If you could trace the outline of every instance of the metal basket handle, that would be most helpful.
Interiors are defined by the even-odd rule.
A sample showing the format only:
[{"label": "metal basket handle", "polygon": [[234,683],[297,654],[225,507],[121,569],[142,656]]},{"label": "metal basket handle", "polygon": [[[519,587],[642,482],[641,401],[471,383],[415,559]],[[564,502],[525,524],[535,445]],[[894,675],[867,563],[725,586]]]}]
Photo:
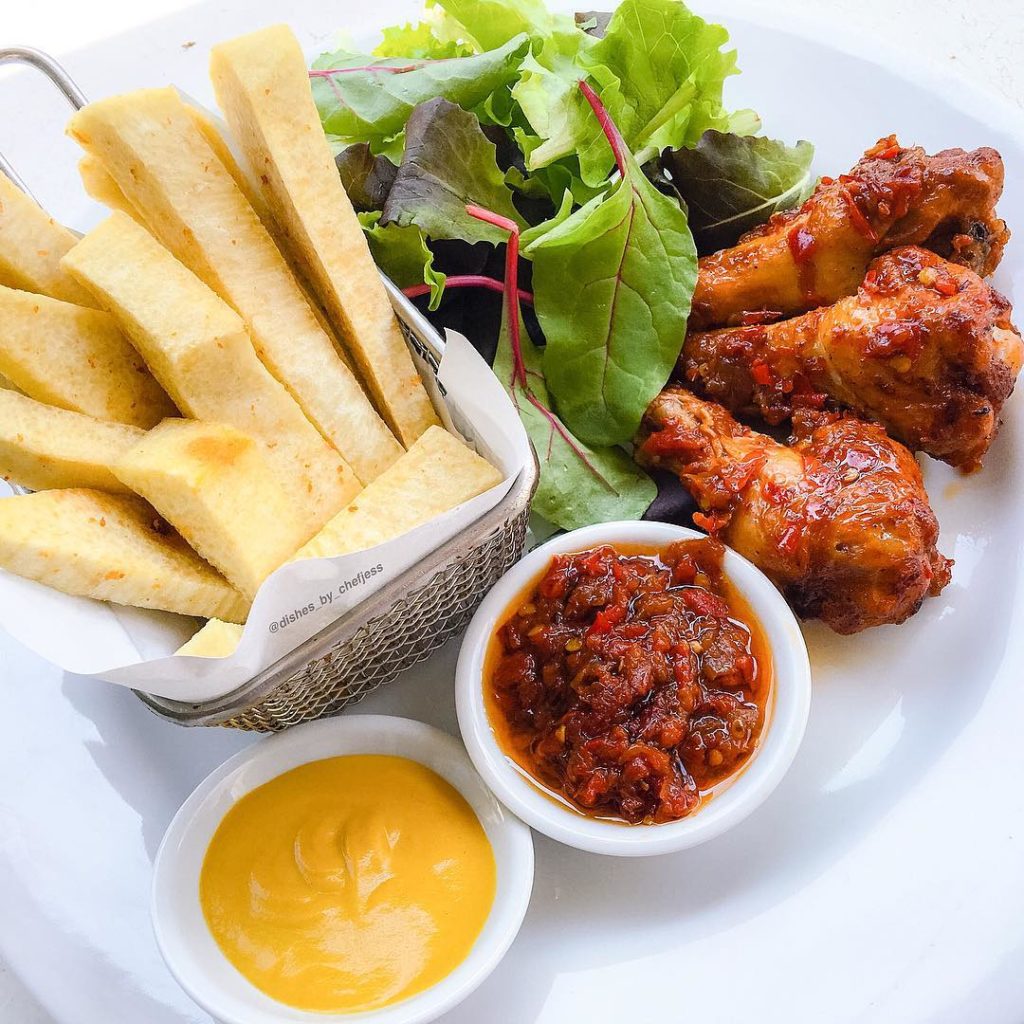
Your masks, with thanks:
[{"label": "metal basket handle", "polygon": [[[7,64],[18,64],[34,67],[43,73],[57,88],[73,108],[77,111],[88,102],[81,90],[63,67],[49,55],[35,48],[15,46],[0,48],[0,66]],[[7,157],[0,150],[0,170],[22,191],[35,200],[35,195]],[[11,489],[17,494],[29,493],[27,489],[17,484],[10,484]]]},{"label": "metal basket handle", "polygon": [[[7,64],[19,64],[33,67],[42,72],[57,88],[74,109],[78,110],[87,103],[86,97],[65,69],[55,60],[47,54],[35,48],[16,46],[0,48],[0,66]],[[27,194],[35,198],[31,190],[8,159],[0,151],[0,168],[14,184]]]}]

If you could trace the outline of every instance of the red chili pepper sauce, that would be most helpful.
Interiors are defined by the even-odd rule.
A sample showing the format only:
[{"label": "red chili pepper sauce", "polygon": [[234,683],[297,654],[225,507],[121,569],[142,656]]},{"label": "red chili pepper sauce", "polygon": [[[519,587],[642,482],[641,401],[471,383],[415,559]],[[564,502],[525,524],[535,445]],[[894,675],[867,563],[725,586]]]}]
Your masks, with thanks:
[{"label": "red chili pepper sauce", "polygon": [[771,659],[767,644],[753,614],[722,572],[723,546],[711,538],[676,542],[663,550],[601,548],[554,557],[545,573],[523,593],[493,636],[485,665],[485,685],[490,721],[505,752],[537,782],[586,814],[646,824],[673,821],[692,813],[713,790],[742,769],[759,741],[771,695]]}]

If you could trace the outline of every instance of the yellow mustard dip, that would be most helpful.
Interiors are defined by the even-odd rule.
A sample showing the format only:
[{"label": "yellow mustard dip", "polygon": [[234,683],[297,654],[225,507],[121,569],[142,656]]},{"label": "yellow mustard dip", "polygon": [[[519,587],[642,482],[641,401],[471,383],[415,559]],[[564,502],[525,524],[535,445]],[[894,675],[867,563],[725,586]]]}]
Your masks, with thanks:
[{"label": "yellow mustard dip", "polygon": [[313,762],[289,771],[247,794],[228,812],[211,841],[200,875],[200,900],[207,923],[222,952],[245,977],[270,997],[295,1008],[324,1012],[354,1012],[378,1008],[409,997],[444,978],[467,956],[489,913],[494,899],[496,871],[492,849],[481,825],[468,803],[450,784],[421,764],[395,755],[351,755]]}]

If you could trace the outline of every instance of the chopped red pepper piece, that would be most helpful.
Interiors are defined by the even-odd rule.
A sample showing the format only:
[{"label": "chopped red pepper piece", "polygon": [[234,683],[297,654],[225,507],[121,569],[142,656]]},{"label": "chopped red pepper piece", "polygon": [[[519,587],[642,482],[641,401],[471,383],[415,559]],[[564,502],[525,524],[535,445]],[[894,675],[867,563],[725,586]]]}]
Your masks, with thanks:
[{"label": "chopped red pepper piece", "polygon": [[608,634],[614,626],[624,621],[626,614],[626,608],[621,605],[614,605],[603,609],[598,612],[593,623],[587,631],[587,636],[594,636]]},{"label": "chopped red pepper piece", "polygon": [[865,157],[873,157],[881,159],[893,159],[900,153],[902,148],[899,143],[896,135],[892,134],[881,139],[872,147],[865,152]]},{"label": "chopped red pepper piece", "polygon": [[702,513],[698,512],[693,514],[692,519],[695,525],[704,530],[713,537],[719,531],[727,525],[731,518],[731,513],[727,512],[722,512]]},{"label": "chopped red pepper piece", "polygon": [[852,189],[849,187],[843,191],[843,196],[850,218],[851,224],[869,241],[874,244],[879,241],[877,233],[858,206]]},{"label": "chopped red pepper piece", "polygon": [[791,525],[784,531],[779,540],[779,548],[783,553],[791,555],[795,553],[799,545],[800,531],[797,526]]}]

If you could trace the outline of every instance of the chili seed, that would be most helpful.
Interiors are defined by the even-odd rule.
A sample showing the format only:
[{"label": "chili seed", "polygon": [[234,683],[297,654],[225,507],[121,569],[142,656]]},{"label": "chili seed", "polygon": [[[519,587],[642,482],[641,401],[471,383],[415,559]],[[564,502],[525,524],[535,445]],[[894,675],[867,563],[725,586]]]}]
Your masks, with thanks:
[{"label": "chili seed", "polygon": [[572,638],[565,642],[564,648],[566,652],[572,653],[578,651],[582,648],[582,641],[577,638]]},{"label": "chili seed", "polygon": [[711,767],[718,767],[723,763],[724,758],[721,752],[716,749],[712,749],[708,755],[708,762]]},{"label": "chili seed", "polygon": [[518,615],[522,617],[528,617],[536,612],[536,605],[532,603],[526,603],[518,610]]}]

